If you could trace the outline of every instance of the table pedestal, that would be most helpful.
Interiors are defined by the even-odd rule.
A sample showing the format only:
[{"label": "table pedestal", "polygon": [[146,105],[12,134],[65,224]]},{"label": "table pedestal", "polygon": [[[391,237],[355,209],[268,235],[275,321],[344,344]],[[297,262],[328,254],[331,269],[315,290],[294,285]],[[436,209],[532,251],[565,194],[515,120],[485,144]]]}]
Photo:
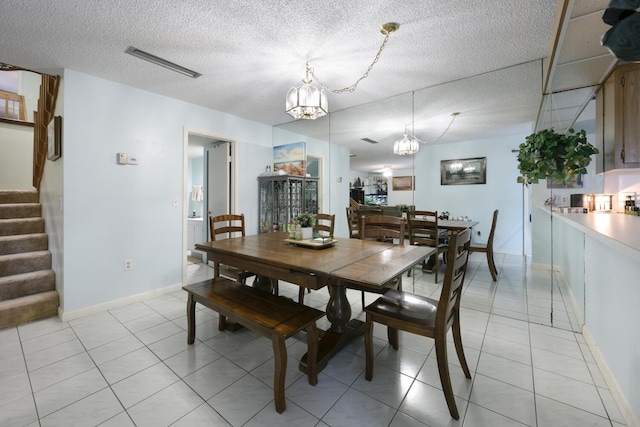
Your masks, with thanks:
[{"label": "table pedestal", "polygon": [[[326,316],[332,325],[330,329],[324,332],[320,332],[321,336],[318,348],[317,367],[318,372],[325,368],[329,360],[339,351],[356,338],[363,335],[364,331],[364,322],[354,319],[350,320],[351,314],[351,307],[346,296],[346,286],[342,283],[338,281],[330,283],[330,297],[326,311]],[[307,363],[307,353],[302,358],[300,362],[299,368],[302,372],[309,373]]]}]

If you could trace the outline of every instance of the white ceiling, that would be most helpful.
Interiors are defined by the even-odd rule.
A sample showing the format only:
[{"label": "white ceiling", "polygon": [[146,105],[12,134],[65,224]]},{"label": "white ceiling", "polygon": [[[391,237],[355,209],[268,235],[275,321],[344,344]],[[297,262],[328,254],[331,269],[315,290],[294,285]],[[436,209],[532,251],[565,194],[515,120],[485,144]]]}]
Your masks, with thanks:
[{"label": "white ceiling", "polygon": [[[492,138],[532,131],[539,112],[542,89],[543,60],[550,52],[557,0],[520,1],[348,0],[319,2],[274,0],[267,2],[252,1],[170,0],[116,0],[105,2],[90,0],[22,1],[0,0],[3,26],[0,41],[0,61],[37,71],[55,73],[67,68],[272,125],[278,125],[293,121],[284,111],[284,97],[289,87],[300,85],[307,59],[325,84],[333,88],[349,86],[368,68],[385,36],[378,31],[382,23],[396,21],[402,26],[392,35],[376,66],[354,93],[329,94],[330,117],[316,124],[300,123],[284,125],[293,128],[305,126],[303,133],[325,132],[331,119],[331,141],[348,145],[357,153],[352,170],[375,169],[374,162],[387,164],[405,159],[390,155],[392,142],[402,136],[405,123],[414,122],[416,136],[431,142],[447,127],[452,111],[462,112],[441,143]],[[606,29],[600,18],[607,0],[578,0],[568,1],[575,16],[590,16],[586,32],[567,33],[563,38],[578,46],[588,45],[604,59],[608,52],[599,45],[599,37]],[[194,80],[123,53],[131,45],[203,74]],[[585,51],[571,48],[555,61],[558,87],[583,86],[583,82],[575,83],[574,68]],[[599,69],[584,78],[590,84],[602,75]],[[381,142],[374,146],[359,139],[367,137]],[[388,159],[374,158],[375,148]]]}]

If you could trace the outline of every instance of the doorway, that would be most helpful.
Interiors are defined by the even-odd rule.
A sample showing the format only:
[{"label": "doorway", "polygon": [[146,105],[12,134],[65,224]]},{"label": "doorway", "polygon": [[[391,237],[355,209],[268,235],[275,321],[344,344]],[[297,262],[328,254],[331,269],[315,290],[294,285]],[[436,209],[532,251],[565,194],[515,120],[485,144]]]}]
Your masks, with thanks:
[{"label": "doorway", "polygon": [[183,282],[187,283],[187,267],[193,263],[207,263],[206,254],[195,249],[195,243],[209,241],[209,215],[216,215],[233,212],[234,202],[234,163],[233,159],[234,147],[234,141],[217,136],[189,130],[185,130],[184,200],[183,247]]}]

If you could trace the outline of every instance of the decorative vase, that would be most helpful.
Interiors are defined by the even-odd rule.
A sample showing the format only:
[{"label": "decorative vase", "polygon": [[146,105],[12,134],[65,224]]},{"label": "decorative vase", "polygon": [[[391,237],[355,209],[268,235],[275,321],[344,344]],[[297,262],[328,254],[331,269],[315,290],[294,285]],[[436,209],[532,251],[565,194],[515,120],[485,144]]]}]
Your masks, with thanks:
[{"label": "decorative vase", "polygon": [[302,227],[302,238],[303,240],[307,239],[311,239],[313,235],[313,227]]}]

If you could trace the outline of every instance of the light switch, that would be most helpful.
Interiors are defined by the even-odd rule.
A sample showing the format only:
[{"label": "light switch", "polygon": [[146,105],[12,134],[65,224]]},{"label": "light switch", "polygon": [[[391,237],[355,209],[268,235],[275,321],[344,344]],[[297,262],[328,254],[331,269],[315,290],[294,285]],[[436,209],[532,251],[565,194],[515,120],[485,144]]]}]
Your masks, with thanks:
[{"label": "light switch", "polygon": [[127,153],[118,153],[117,156],[117,163],[122,165],[126,165],[127,163],[128,158]]}]

